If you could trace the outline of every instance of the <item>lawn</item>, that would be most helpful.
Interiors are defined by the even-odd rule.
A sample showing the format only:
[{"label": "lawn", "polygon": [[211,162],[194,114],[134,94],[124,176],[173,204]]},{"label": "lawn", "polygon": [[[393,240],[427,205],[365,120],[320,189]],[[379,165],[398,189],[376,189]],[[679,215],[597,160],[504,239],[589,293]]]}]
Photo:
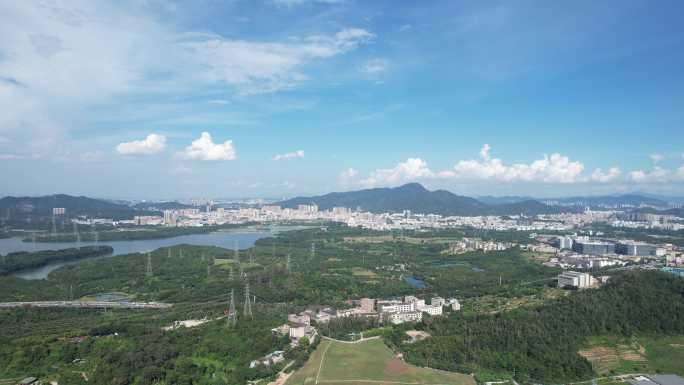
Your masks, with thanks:
[{"label": "lawn", "polygon": [[379,385],[386,384],[412,384],[441,385],[452,384],[475,385],[473,377],[467,375],[417,367],[406,363],[400,359],[379,339],[358,343],[352,344],[326,340],[322,341],[318,348],[307,363],[287,381],[287,385],[309,385],[322,384],[326,385],[359,384]]}]

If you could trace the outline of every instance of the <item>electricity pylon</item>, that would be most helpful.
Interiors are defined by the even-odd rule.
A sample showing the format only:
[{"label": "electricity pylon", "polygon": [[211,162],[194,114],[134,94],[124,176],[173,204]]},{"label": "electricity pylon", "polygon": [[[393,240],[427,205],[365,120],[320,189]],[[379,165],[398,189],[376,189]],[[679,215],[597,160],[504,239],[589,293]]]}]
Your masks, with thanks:
[{"label": "electricity pylon", "polygon": [[245,298],[243,314],[252,318],[252,310],[251,306],[250,293],[249,282],[247,282],[245,286]]},{"label": "electricity pylon", "polygon": [[231,289],[230,298],[230,303],[227,316],[227,324],[230,328],[231,327],[235,326],[237,321],[237,313],[235,308],[234,289]]},{"label": "electricity pylon", "polygon": [[152,264],[151,253],[148,253],[147,256],[146,277],[152,277],[153,275]]}]

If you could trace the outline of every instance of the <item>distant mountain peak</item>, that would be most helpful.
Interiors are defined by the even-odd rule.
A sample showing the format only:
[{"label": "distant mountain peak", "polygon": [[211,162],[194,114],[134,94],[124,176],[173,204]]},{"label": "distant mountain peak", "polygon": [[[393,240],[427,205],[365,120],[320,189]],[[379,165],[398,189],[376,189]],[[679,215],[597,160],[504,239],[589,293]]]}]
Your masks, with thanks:
[{"label": "distant mountain peak", "polygon": [[397,187],[389,188],[377,188],[353,191],[331,193],[319,196],[307,197],[298,197],[275,203],[286,208],[294,208],[302,204],[317,204],[321,210],[328,210],[334,207],[344,207],[377,213],[388,212],[401,212],[405,210],[409,210],[415,213],[430,214],[439,214],[449,216],[509,215],[548,213],[555,213],[569,210],[565,208],[552,207],[535,200],[506,204],[492,205],[481,202],[473,198],[457,195],[446,190],[429,191],[419,183],[409,183]]}]

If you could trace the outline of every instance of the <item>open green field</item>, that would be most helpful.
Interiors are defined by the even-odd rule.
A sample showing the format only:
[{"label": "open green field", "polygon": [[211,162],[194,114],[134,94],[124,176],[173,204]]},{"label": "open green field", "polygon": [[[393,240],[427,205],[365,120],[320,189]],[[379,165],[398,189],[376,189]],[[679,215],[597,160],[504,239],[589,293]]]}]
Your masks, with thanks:
[{"label": "open green field", "polygon": [[591,362],[595,372],[603,375],[640,372],[641,373],[672,373],[684,376],[684,335],[676,336],[635,336],[630,338],[608,337],[595,337],[590,339],[588,346],[579,352]]},{"label": "open green field", "polygon": [[475,385],[474,379],[468,375],[417,367],[406,363],[400,359],[379,339],[375,339],[358,343],[346,343],[324,339],[306,364],[289,378],[285,385],[309,385],[322,384],[326,385],[361,384],[377,385],[406,384],[445,385],[449,384],[460,385]]}]

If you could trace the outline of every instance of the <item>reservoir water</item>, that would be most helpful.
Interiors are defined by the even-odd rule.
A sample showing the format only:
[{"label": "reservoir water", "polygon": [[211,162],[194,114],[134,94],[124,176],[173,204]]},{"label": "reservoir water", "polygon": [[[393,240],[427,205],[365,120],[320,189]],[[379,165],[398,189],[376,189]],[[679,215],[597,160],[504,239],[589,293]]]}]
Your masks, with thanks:
[{"label": "reservoir water", "polygon": [[[270,230],[248,228],[231,230],[219,231],[211,233],[186,235],[176,237],[160,239],[113,241],[100,242],[99,245],[110,245],[113,249],[112,255],[94,258],[100,258],[133,253],[143,253],[155,250],[159,248],[184,244],[206,246],[215,246],[230,249],[234,248],[236,240],[240,249],[252,247],[257,240],[269,237],[278,232],[306,228],[302,226],[282,226],[274,227]],[[23,242],[21,238],[13,238],[0,239],[0,254],[5,255],[12,252],[51,250],[73,248],[79,246],[74,242],[62,242],[58,243],[40,242]],[[30,280],[45,279],[51,271],[63,266],[75,264],[88,259],[84,259],[77,261],[51,263],[40,268],[24,270],[11,275],[16,277]],[[81,246],[95,245],[95,242],[80,242]]]},{"label": "reservoir water", "polygon": [[426,288],[426,286],[425,282],[415,277],[411,276],[404,276],[403,278],[406,283],[418,289],[422,289]]}]

